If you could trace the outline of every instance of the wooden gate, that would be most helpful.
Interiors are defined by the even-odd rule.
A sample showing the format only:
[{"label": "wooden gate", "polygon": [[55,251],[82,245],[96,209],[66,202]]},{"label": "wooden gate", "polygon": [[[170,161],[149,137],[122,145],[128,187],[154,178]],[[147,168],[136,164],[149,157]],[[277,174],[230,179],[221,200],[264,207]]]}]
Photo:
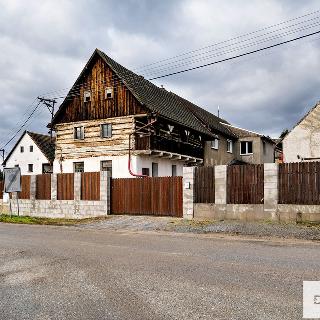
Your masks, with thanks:
[{"label": "wooden gate", "polygon": [[160,216],[168,216],[181,217],[183,216],[182,193],[182,177],[159,177],[155,178],[132,178],[112,179],[111,208],[113,214],[151,215]]},{"label": "wooden gate", "polygon": [[264,202],[264,164],[251,165],[231,165],[227,167],[227,204],[260,204]]}]

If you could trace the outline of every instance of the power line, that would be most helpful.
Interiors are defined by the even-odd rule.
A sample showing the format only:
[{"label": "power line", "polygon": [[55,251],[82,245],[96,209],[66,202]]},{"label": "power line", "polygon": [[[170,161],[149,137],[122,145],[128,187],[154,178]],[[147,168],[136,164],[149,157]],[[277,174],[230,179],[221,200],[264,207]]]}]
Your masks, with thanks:
[{"label": "power line", "polygon": [[163,59],[137,68],[137,69],[134,70],[140,70],[145,67],[163,62],[174,59],[178,57],[184,56],[188,54],[196,52],[207,49],[211,47],[226,43],[241,38],[254,34],[267,30],[274,28],[281,25],[286,24],[290,22],[298,20],[302,18],[316,14],[320,12],[320,10],[316,10],[307,14],[290,19],[276,24],[265,27],[255,31],[244,34],[234,37],[230,39],[219,42],[194,50],[179,54],[175,56],[168,58]]},{"label": "power line", "polygon": [[320,30],[315,32],[311,33],[298,37],[275,44],[251,51],[231,57],[223,59],[213,62],[202,65],[171,73],[160,76],[150,79],[149,78],[150,81],[174,75],[183,73],[202,68],[216,64],[235,59],[245,56],[249,55],[269,49],[289,43],[295,41],[308,37],[315,35],[320,33]]},{"label": "power line", "polygon": [[0,148],[0,149],[4,149],[9,143],[15,139],[15,138],[21,131],[26,125],[28,122],[32,117],[36,111],[40,104],[40,102],[39,102],[28,117],[21,127],[19,129],[9,141],[4,145]]},{"label": "power line", "polygon": [[[271,26],[243,35],[212,45],[199,49],[189,52],[195,52],[211,47],[237,39],[269,29],[302,18],[320,12],[320,10],[292,19],[272,26]],[[256,38],[260,37],[286,29],[291,28],[294,26],[320,18],[318,16],[311,19],[302,21],[292,25],[283,27],[279,29],[253,37],[249,39],[242,40],[238,42],[212,50],[197,55],[195,56],[203,55],[212,51],[216,51],[228,47],[243,43],[243,42],[247,42]],[[69,87],[63,89],[57,90],[44,94],[42,94],[46,96],[51,93],[55,93],[68,90],[75,90],[83,85],[81,83],[80,85]],[[174,62],[168,63],[170,64],[179,62],[187,59],[191,59],[193,57],[188,57]],[[301,31],[306,29],[302,27],[299,29],[295,29],[296,32]],[[146,71],[162,67],[161,66],[146,69]],[[206,56],[201,59],[202,60],[208,59],[211,56]],[[273,38],[270,38],[266,40],[262,40],[258,43],[260,43],[264,41],[268,41]],[[310,27],[317,26],[316,22],[315,24],[307,26]],[[111,80],[118,77],[113,75],[111,78]],[[166,59],[164,60],[171,60],[175,57]],[[177,55],[182,56],[188,53]],[[278,38],[281,36],[277,35],[276,38]],[[290,35],[294,31],[290,31]],[[287,35],[285,33],[281,35]],[[167,63],[162,65],[168,65]],[[150,64],[152,65],[156,63]]]},{"label": "power line", "polygon": [[[234,56],[198,66],[193,67],[159,76],[149,79],[150,81],[186,72],[194,70],[208,66],[231,60],[263,51],[269,49],[282,45],[305,38],[320,33],[320,30],[315,32],[304,35],[272,45],[240,54]],[[265,28],[234,38],[233,39],[236,39],[252,34],[263,31],[282,24],[319,12],[319,10],[312,13],[283,22],[276,25]],[[4,147],[8,145],[12,141],[28,122],[38,108],[39,104],[38,104],[14,136],[6,143]],[[78,96],[80,94],[73,94],[77,89],[83,87],[83,84],[72,87],[66,97]],[[114,85],[118,83],[123,83],[122,79],[117,79],[120,78],[116,75],[112,75],[111,83],[113,79]],[[262,42],[269,41],[275,39],[273,38],[264,39],[259,42],[251,43],[250,46],[255,45]],[[207,59],[211,58],[216,55],[205,57],[192,62],[198,62]],[[302,27],[303,28],[293,30],[289,33],[291,33],[307,29]],[[253,38],[238,42],[239,43],[246,42],[253,39]],[[277,38],[288,34],[289,30],[288,32],[277,36]],[[220,52],[220,55],[224,53],[230,53],[230,49],[229,51]],[[291,28],[293,26],[288,26],[279,30]],[[232,39],[220,42],[223,43],[230,42]],[[238,49],[243,49],[249,46],[241,46],[243,47],[238,47]],[[196,52],[204,49],[202,48],[190,52]],[[306,21],[314,20],[320,17],[317,17]],[[315,24],[308,26],[309,28],[315,26]],[[52,91],[54,92],[60,92],[63,90]],[[175,67],[179,67],[185,64],[181,64]],[[267,33],[267,34],[274,33],[275,31]],[[186,58],[179,60],[181,61],[186,60]],[[206,49],[213,46],[207,46]],[[186,54],[182,54],[178,56],[182,56]],[[128,84],[135,84],[133,82]],[[142,86],[146,85],[144,82]],[[237,48],[235,48],[231,51],[233,51]],[[66,98],[64,97],[58,97],[61,98]],[[304,23],[301,22],[297,24]],[[169,58],[169,60],[174,58]],[[262,37],[263,35],[258,36]],[[128,90],[130,89],[124,88]]]}]

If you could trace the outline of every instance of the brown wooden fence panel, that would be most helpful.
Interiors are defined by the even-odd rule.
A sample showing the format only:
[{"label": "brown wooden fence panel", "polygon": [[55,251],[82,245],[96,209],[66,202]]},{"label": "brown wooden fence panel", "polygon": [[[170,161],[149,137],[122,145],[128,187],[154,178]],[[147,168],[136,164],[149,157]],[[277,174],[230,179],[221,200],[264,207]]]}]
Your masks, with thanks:
[{"label": "brown wooden fence panel", "polygon": [[182,192],[182,177],[158,177],[156,178],[136,178],[112,179],[112,213],[117,214],[132,214],[147,215],[168,216],[183,217]]},{"label": "brown wooden fence panel", "polygon": [[227,167],[227,204],[259,204],[263,203],[264,193],[264,168],[263,164],[259,165],[231,165]]},{"label": "brown wooden fence panel", "polygon": [[57,175],[57,199],[60,200],[74,200],[74,174],[72,173],[63,173]]},{"label": "brown wooden fence panel", "polygon": [[279,204],[301,204],[316,205],[320,204],[320,162],[300,162],[298,163],[291,163],[279,164]]},{"label": "brown wooden fence panel", "polygon": [[31,176],[21,176],[21,190],[22,190],[19,194],[19,198],[22,199],[30,199],[30,186]]},{"label": "brown wooden fence panel", "polygon": [[36,178],[36,199],[39,200],[51,200],[51,174],[43,174],[41,175],[37,175]]},{"label": "brown wooden fence panel", "polygon": [[87,172],[81,174],[81,200],[98,201],[100,200],[100,172]]},{"label": "brown wooden fence panel", "polygon": [[215,185],[214,181],[215,177],[214,172],[214,167],[196,167],[195,170],[195,180],[194,184],[195,192],[195,203],[215,203]]},{"label": "brown wooden fence panel", "polygon": [[0,181],[0,199],[3,199],[3,195],[4,185],[4,181]]}]

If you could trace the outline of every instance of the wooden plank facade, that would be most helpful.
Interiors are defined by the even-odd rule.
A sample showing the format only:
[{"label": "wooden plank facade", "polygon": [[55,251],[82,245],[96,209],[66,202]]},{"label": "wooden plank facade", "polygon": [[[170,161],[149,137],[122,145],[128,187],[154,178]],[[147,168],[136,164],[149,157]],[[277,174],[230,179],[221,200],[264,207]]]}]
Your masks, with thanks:
[{"label": "wooden plank facade", "polygon": [[[104,119],[112,117],[119,117],[146,113],[146,111],[132,94],[121,82],[117,76],[103,60],[101,57],[95,56],[88,66],[82,77],[76,83],[76,89],[71,89],[70,96],[65,102],[65,106],[57,121],[58,123],[79,122],[77,121]],[[105,95],[105,89],[110,87],[113,91],[113,97],[108,99]],[[90,91],[91,93],[90,101],[86,102],[84,100],[84,91]]]}]

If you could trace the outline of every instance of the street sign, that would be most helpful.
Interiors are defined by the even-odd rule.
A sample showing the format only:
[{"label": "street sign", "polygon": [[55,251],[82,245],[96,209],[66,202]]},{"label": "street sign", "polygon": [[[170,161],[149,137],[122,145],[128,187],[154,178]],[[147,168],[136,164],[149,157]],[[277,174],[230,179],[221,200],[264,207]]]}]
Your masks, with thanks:
[{"label": "street sign", "polygon": [[16,167],[12,168],[4,168],[4,190],[6,193],[17,192],[21,192],[21,171],[19,167]]}]

